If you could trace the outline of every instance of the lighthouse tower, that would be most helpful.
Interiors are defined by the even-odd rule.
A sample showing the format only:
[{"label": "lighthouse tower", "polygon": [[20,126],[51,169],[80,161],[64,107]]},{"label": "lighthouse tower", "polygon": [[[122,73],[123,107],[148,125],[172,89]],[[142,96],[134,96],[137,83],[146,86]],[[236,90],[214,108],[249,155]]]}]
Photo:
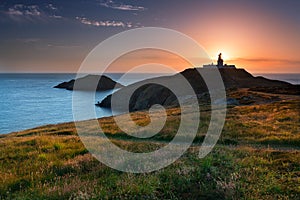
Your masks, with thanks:
[{"label": "lighthouse tower", "polygon": [[217,67],[219,67],[219,68],[224,66],[223,63],[223,59],[221,58],[222,54],[221,52],[218,56]]}]

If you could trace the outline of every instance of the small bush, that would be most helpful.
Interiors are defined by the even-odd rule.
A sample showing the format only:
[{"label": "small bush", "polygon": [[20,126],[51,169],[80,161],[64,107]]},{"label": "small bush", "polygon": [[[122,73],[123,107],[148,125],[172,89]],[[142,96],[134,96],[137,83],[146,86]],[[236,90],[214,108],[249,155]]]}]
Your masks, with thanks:
[{"label": "small bush", "polygon": [[46,161],[47,159],[47,158],[46,154],[43,153],[38,155],[38,159],[41,161]]},{"label": "small bush", "polygon": [[53,146],[53,148],[57,151],[61,149],[62,149],[63,145],[59,143],[55,143]]}]

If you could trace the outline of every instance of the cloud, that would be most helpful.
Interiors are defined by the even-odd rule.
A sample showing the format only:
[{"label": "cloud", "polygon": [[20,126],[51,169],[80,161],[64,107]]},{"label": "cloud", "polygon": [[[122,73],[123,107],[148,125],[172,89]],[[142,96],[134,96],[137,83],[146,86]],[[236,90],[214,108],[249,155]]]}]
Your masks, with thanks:
[{"label": "cloud", "polygon": [[146,10],[146,8],[141,6],[129,5],[130,4],[117,3],[112,0],[108,0],[104,1],[101,1],[99,4],[104,7],[113,9],[129,11],[142,11]]},{"label": "cloud", "polygon": [[276,59],[266,58],[235,58],[237,59],[228,60],[232,62],[236,61],[249,62],[267,62],[280,63],[287,64],[285,63],[292,64],[300,65],[300,60],[296,60],[282,59],[274,58]]},{"label": "cloud", "polygon": [[7,13],[7,14],[12,15],[23,15],[23,12],[20,11],[13,8],[9,8],[8,12]]},{"label": "cloud", "polygon": [[9,8],[6,14],[13,16],[41,16],[41,12],[39,6],[35,5],[29,5],[29,6],[21,4],[17,4],[10,8]]},{"label": "cloud", "polygon": [[41,41],[41,39],[39,38],[20,38],[16,40],[24,43],[35,43]]},{"label": "cloud", "polygon": [[50,48],[55,48],[66,49],[81,48],[81,46],[79,45],[63,45],[51,44],[47,44],[47,47]]},{"label": "cloud", "polygon": [[95,26],[100,27],[100,26],[107,27],[121,27],[125,28],[125,27],[129,28],[133,27],[132,23],[130,22],[114,21],[107,20],[105,21],[96,21],[90,20],[84,17],[76,17],[76,19],[80,21],[82,24]]},{"label": "cloud", "polygon": [[54,5],[50,3],[50,5],[49,3],[46,7],[51,10],[55,11],[59,9],[58,8],[54,6]]},{"label": "cloud", "polygon": [[48,13],[48,17],[56,19],[61,19],[64,17],[62,16],[57,14],[57,13],[59,10],[56,6],[50,3],[44,7],[47,9]]},{"label": "cloud", "polygon": [[62,16],[58,15],[54,15],[56,14],[48,16],[51,18],[59,19],[64,18]]},{"label": "cloud", "polygon": [[48,4],[42,7],[35,5],[15,4],[4,11],[0,11],[0,14],[5,14],[3,15],[13,20],[19,22],[29,21],[42,20],[44,21],[50,19],[59,19],[63,18],[62,16],[57,14],[58,9],[52,4]]}]

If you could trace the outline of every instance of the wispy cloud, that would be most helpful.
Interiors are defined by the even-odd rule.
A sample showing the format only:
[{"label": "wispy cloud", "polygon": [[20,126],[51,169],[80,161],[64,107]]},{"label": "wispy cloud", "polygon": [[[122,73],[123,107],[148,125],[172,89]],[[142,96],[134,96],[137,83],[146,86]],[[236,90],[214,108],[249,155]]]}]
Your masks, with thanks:
[{"label": "wispy cloud", "polygon": [[142,11],[146,10],[146,8],[142,6],[138,6],[134,5],[126,4],[114,2],[113,0],[105,0],[107,1],[102,1],[99,3],[101,6],[113,9],[129,11]]},{"label": "wispy cloud", "polygon": [[39,42],[42,40],[39,38],[19,38],[16,40],[24,43],[34,43]]},{"label": "wispy cloud", "polygon": [[60,19],[64,18],[60,15],[54,15],[56,14],[48,16],[51,18]]},{"label": "wispy cloud", "polygon": [[57,19],[61,19],[63,18],[62,16],[57,14],[59,10],[54,4],[49,3],[49,4],[45,6],[48,11],[49,14],[47,15],[51,18]]},{"label": "wispy cloud", "polygon": [[112,21],[108,20],[104,21],[100,21],[90,20],[84,17],[76,17],[76,19],[80,21],[82,24],[95,26],[100,27],[100,26],[107,27],[120,27],[127,28],[125,27],[129,28],[133,27],[133,24],[130,22],[114,21],[113,19]]},{"label": "wispy cloud", "polygon": [[81,48],[81,46],[79,45],[63,45],[51,44],[47,44],[48,49],[49,48],[53,48],[68,49]]},{"label": "wispy cloud", "polygon": [[228,60],[232,62],[236,61],[239,62],[239,61],[246,62],[270,62],[274,63],[293,64],[300,65],[300,60],[281,59],[275,58],[274,59],[268,58],[235,58],[237,59]]}]

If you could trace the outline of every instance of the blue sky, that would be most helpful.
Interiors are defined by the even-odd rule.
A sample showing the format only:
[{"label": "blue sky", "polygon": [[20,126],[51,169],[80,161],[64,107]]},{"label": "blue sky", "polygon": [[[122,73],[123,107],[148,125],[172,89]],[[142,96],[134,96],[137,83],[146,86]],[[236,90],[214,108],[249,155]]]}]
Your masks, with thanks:
[{"label": "blue sky", "polygon": [[[90,50],[100,42],[115,34],[128,29],[152,26],[170,28],[183,32],[193,38],[206,48],[210,56],[215,56],[220,51],[224,51],[232,61],[246,65],[259,61],[259,66],[264,66],[262,62],[267,62],[274,57],[279,72],[285,71],[280,66],[285,65],[290,66],[288,72],[299,72],[299,55],[300,16],[299,12],[300,2],[291,0],[283,1],[276,0],[272,1],[263,0],[259,1],[236,1],[232,0],[226,1],[210,0],[212,1],[190,0],[185,1],[177,0],[94,0],[62,1],[56,0],[46,1],[31,1],[1,0],[0,5],[0,72],[74,72]],[[270,65],[265,63],[265,70]],[[256,44],[250,49],[251,44]]]}]

